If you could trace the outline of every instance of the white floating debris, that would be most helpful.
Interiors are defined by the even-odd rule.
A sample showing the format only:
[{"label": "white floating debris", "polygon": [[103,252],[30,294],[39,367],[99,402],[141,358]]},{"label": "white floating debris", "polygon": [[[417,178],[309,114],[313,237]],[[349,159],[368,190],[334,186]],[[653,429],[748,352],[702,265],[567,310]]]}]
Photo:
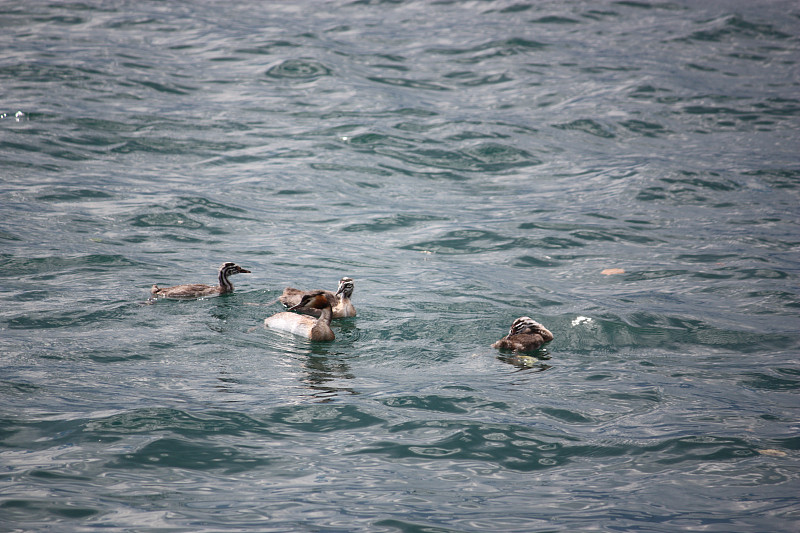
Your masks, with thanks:
[{"label": "white floating debris", "polygon": [[570,323],[574,327],[583,324],[589,324],[593,323],[593,319],[589,317],[583,316],[578,316]]}]

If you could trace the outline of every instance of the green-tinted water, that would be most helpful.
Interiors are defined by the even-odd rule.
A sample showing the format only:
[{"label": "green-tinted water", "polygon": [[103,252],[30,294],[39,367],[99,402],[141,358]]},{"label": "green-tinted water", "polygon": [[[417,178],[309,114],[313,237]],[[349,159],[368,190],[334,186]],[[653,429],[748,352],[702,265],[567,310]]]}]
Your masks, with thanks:
[{"label": "green-tinted water", "polygon": [[[0,530],[259,531],[795,531],[798,514],[798,270],[800,165],[798,161],[798,8],[794,3],[502,2],[53,3],[33,1],[1,7],[0,113]],[[282,309],[275,301],[285,285],[333,290],[343,275],[354,277],[357,317],[334,321],[335,342],[313,343],[262,328],[263,318]],[[214,281],[221,262],[234,261],[253,272],[233,278],[237,292],[220,298],[145,304],[151,285]],[[552,330],[556,339],[533,357],[498,353],[490,347],[520,315],[531,315]]]}]

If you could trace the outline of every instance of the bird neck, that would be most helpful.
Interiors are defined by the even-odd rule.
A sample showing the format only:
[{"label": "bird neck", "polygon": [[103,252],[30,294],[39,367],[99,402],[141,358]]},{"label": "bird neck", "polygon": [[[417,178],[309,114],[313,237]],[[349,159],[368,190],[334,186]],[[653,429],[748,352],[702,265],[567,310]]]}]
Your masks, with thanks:
[{"label": "bird neck", "polygon": [[318,320],[318,324],[319,323],[325,324],[329,326],[331,322],[332,316],[332,307],[329,305],[320,310],[320,316]]},{"label": "bird neck", "polygon": [[220,269],[218,278],[219,280],[219,285],[223,293],[224,292],[231,292],[235,289],[233,285],[228,278],[229,275],[227,270],[223,268],[224,269]]}]

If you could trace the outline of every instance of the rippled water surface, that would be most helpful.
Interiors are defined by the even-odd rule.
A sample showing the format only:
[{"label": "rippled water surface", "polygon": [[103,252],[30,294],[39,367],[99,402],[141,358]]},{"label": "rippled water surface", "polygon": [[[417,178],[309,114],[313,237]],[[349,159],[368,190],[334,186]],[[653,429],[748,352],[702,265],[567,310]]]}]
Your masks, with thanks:
[{"label": "rippled water surface", "polygon": [[[0,531],[317,531],[332,532],[633,531],[796,532],[800,520],[798,455],[800,170],[800,9],[794,1],[576,1],[62,2],[0,2],[0,465]],[[334,320],[335,342],[317,344],[262,328],[284,286],[333,289],[341,276],[353,276],[358,317]],[[152,283],[213,282],[221,262],[234,261],[253,272],[235,277],[236,292],[219,298],[145,304]],[[555,341],[530,356],[499,353],[491,347],[522,314],[536,318],[555,333]]]}]

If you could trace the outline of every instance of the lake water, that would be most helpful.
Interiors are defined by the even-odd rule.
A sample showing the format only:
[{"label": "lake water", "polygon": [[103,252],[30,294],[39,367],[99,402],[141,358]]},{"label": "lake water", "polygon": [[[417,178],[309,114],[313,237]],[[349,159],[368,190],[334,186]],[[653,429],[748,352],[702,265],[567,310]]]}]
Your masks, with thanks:
[{"label": "lake water", "polygon": [[[184,531],[447,532],[616,531],[797,532],[800,519],[800,271],[800,7],[795,1],[525,1],[57,2],[30,0],[0,5],[0,507],[1,531]],[[358,317],[334,321],[335,342],[313,343],[262,328],[284,286],[334,289],[341,276],[353,276]],[[233,260],[253,273],[234,277],[235,293],[218,298],[145,304],[152,283],[215,282],[217,267]],[[534,317],[555,333],[555,340],[531,357],[499,353],[491,347],[522,314]]]}]

